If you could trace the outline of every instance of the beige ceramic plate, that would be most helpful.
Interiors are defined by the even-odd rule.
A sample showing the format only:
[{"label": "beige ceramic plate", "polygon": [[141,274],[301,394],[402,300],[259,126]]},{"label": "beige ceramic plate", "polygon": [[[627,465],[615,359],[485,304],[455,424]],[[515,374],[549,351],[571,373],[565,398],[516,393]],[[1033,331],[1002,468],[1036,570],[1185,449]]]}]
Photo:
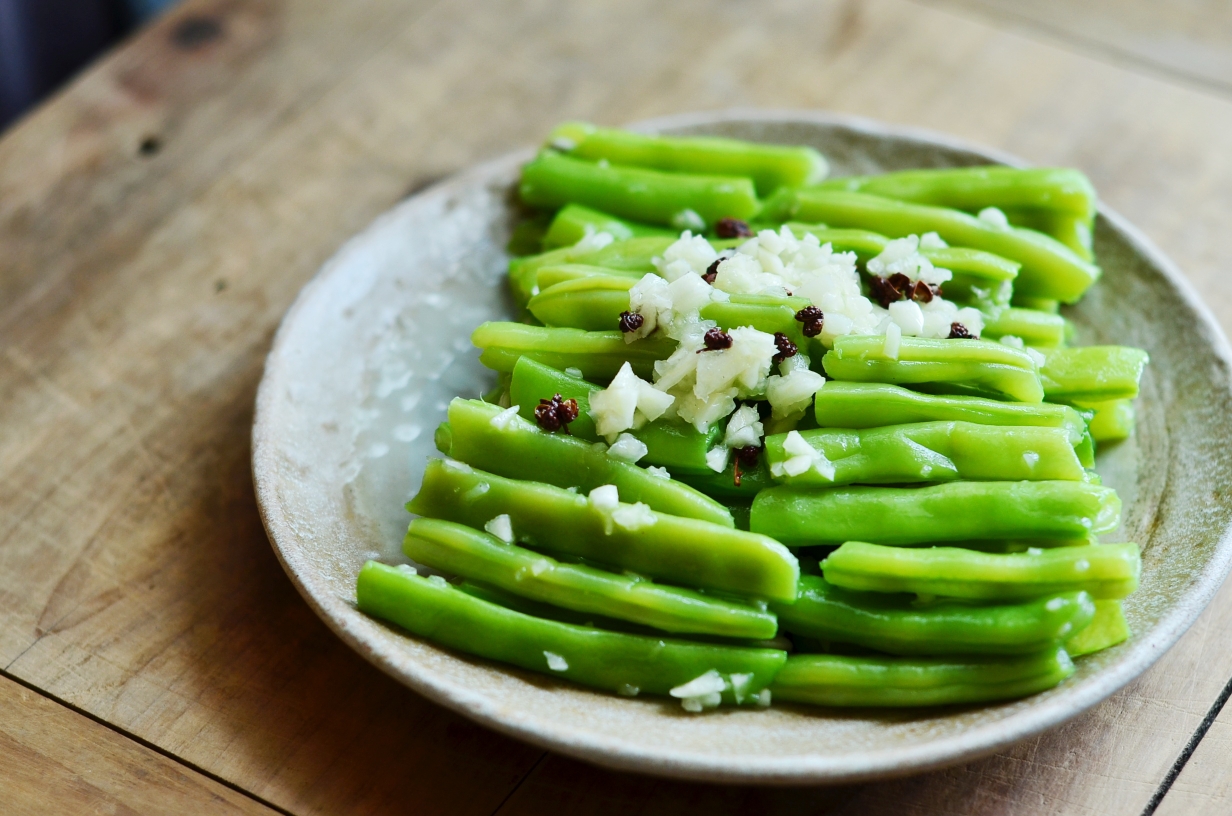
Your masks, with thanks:
[{"label": "beige ceramic plate", "polygon": [[[401,507],[418,485],[436,426],[454,395],[475,396],[493,383],[467,339],[476,324],[511,313],[503,284],[506,240],[515,217],[510,194],[525,152],[476,167],[398,205],[343,247],[302,292],[277,333],[259,392],[254,433],[254,467],[257,493],[267,530],[288,575],[329,626],[369,660],[423,695],[505,733],[603,765],[664,775],[730,782],[817,783],[895,775],[969,759],[1055,725],[1106,698],[1153,663],[1195,619],[1226,575],[1231,554],[1232,408],[1227,341],[1175,268],[1128,223],[1102,208],[1094,240],[1106,275],[1070,314],[1084,343],[1124,343],[1149,349],[1152,361],[1143,382],[1137,438],[1102,453],[1099,469],[1125,500],[1123,536],[1143,545],[1142,587],[1125,605],[1135,636],[1123,645],[1080,661],[1076,676],[1052,691],[1012,703],[977,708],[889,712],[833,710],[777,705],[768,710],[723,710],[699,716],[686,714],[673,700],[620,698],[442,650],[366,617],[354,608],[354,577],[369,557],[396,563],[408,515]],[[829,157],[835,175],[1016,160],[939,136],[828,114],[737,111],[683,116],[643,124],[646,129],[815,146]]]}]

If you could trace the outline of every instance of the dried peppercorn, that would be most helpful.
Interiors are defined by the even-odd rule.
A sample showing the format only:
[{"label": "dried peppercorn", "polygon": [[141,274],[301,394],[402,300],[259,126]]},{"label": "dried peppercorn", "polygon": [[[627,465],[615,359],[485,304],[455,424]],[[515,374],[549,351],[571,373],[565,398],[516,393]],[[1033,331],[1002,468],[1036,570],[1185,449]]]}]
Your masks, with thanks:
[{"label": "dried peppercorn", "polygon": [[721,257],[715,260],[707,269],[706,273],[701,277],[705,282],[711,285],[714,285],[717,275],[719,266],[725,258]]},{"label": "dried peppercorn", "polygon": [[741,237],[752,237],[754,234],[747,222],[734,218],[726,217],[718,220],[715,225],[715,232],[717,237],[727,239]]},{"label": "dried peppercorn", "polygon": [[888,308],[890,304],[904,299],[904,294],[892,281],[893,276],[889,279],[874,275],[870,280],[870,295],[884,308]]},{"label": "dried peppercorn", "polygon": [[802,334],[806,337],[814,337],[820,334],[823,328],[824,314],[817,306],[808,306],[796,312],[794,319],[802,323]]},{"label": "dried peppercorn", "polygon": [[635,332],[641,328],[644,324],[644,316],[635,312],[625,311],[620,313],[619,324],[620,330],[624,333],[630,333]]},{"label": "dried peppercorn", "polygon": [[973,335],[965,325],[959,322],[952,322],[948,339],[973,339]]},{"label": "dried peppercorn", "polygon": [[911,291],[911,299],[923,303],[928,303],[935,297],[941,297],[941,290],[939,286],[929,284],[922,280],[918,280],[914,285]]},{"label": "dried peppercorn", "polygon": [[733,342],[731,336],[721,329],[716,327],[708,329],[703,338],[704,348],[699,350],[698,353],[704,350],[721,350],[731,348]]},{"label": "dried peppercorn", "polygon": [[772,358],[773,364],[779,364],[784,360],[795,356],[798,352],[798,347],[783,332],[775,332],[774,337],[775,345],[778,351]]},{"label": "dried peppercorn", "polygon": [[733,449],[733,478],[734,486],[739,487],[741,484],[742,475],[740,469],[742,464],[747,468],[756,467],[761,450],[760,446],[750,445],[739,448]]},{"label": "dried peppercorn", "polygon": [[537,424],[544,430],[550,432],[561,430],[568,434],[568,424],[577,419],[578,415],[578,407],[575,399],[562,399],[561,394],[556,394],[550,399],[541,399],[539,405],[535,407],[534,414]]}]

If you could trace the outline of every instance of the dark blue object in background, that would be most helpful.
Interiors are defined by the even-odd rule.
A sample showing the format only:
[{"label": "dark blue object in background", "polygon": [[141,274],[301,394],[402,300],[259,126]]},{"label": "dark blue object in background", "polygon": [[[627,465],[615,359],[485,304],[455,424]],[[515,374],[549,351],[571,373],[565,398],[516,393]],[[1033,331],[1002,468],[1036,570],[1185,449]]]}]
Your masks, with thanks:
[{"label": "dark blue object in background", "polygon": [[67,79],[143,19],[171,4],[172,0],[0,0],[0,129]]}]

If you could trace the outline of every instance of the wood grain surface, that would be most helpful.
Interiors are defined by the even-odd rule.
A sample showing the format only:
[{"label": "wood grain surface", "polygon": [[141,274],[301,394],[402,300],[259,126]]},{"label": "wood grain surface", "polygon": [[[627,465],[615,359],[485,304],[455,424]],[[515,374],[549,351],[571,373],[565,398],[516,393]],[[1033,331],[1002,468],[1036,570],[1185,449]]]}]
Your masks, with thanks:
[{"label": "wood grain surface", "polygon": [[51,813],[173,814],[200,813],[260,816],[277,812],[134,741],[6,678],[0,678],[0,786],[5,816],[21,816]]},{"label": "wood grain surface", "polygon": [[[981,762],[891,783],[822,790],[735,789],[661,781],[588,767],[488,732],[394,684],[342,645],[297,596],[271,553],[255,509],[248,463],[253,397],[272,332],[298,290],[345,239],[406,194],[473,162],[533,143],[564,117],[614,123],[685,110],[740,106],[827,108],[940,130],[1010,151],[1037,163],[1075,165],[1089,173],[1104,199],[1128,216],[1178,262],[1226,328],[1232,327],[1232,292],[1222,241],[1232,203],[1232,105],[1225,96],[1118,59],[945,7],[890,0],[861,2],[648,0],[431,3],[418,0],[188,0],[0,138],[0,501],[0,663],[5,672],[291,813],[896,813],[1138,813],[1149,807],[1232,675],[1232,588],[1226,587],[1190,633],[1139,681],[1074,722]],[[1161,813],[1217,812],[1228,797],[1227,719],[1217,719],[1162,800]],[[217,22],[217,37],[186,37],[186,20]],[[0,765],[0,786],[31,779]]]}]

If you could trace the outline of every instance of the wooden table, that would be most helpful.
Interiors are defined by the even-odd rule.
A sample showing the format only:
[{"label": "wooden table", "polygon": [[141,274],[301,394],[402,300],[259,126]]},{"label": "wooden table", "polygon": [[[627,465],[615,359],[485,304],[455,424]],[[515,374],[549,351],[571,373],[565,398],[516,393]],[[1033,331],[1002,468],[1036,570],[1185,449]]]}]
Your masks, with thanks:
[{"label": "wooden table", "polygon": [[7,813],[184,812],[331,814],[750,813],[953,814],[1135,813],[1216,814],[1232,811],[1232,714],[1221,711],[1232,679],[1232,586],[1226,587],[1183,641],[1138,681],[1078,720],[984,761],[895,782],[814,790],[731,788],[670,782],[604,771],[498,736],[422,699],[376,671],[334,637],[299,598],[273,558],[254,506],[248,447],[255,389],[275,325],[297,291],[344,240],[402,197],[468,164],[534,142],[564,117],[614,123],[676,111],[740,105],[834,109],[948,132],[1048,164],[1076,165],[1090,174],[1104,198],[1145,230],[1181,265],[1227,329],[1232,326],[1232,279],[1223,245],[1232,201],[1232,15],[1223,4],[1100,0],[906,2],[552,0],[190,0],[94,67],[0,139],[0,762],[0,809]]}]

